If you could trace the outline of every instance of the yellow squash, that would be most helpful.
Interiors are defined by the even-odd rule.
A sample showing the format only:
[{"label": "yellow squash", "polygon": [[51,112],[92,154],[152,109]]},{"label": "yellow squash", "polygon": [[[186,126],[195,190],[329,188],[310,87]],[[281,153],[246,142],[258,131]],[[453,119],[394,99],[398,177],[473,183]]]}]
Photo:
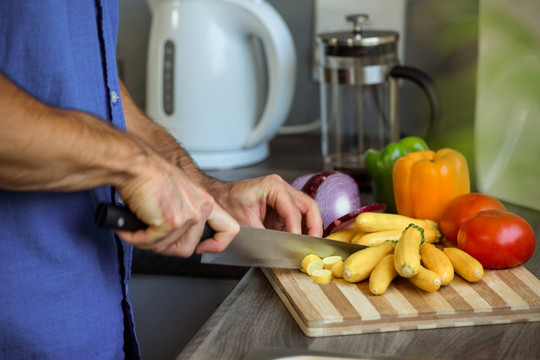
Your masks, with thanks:
[{"label": "yellow squash", "polygon": [[396,241],[401,237],[402,230],[387,230],[385,231],[380,231],[369,233],[365,233],[361,236],[355,237],[350,241],[358,244],[366,246],[375,246],[383,243],[386,241]]},{"label": "yellow squash", "polygon": [[438,274],[422,266],[420,266],[418,271],[416,275],[410,278],[409,281],[419,288],[423,290],[428,292],[432,292],[436,291],[440,288],[441,284],[441,280]]},{"label": "yellow squash", "polygon": [[453,280],[454,276],[454,269],[452,264],[450,260],[446,254],[441,250],[432,244],[428,243],[424,243],[420,249],[421,260],[424,266],[428,269],[433,271],[438,274],[441,280],[441,285],[447,285]]},{"label": "yellow squash", "polygon": [[[387,241],[398,241],[401,236],[403,232],[403,228],[402,230],[389,230],[379,231],[368,233],[364,233],[360,236],[356,236],[351,239],[351,242],[366,246],[373,246],[381,244]],[[424,241],[427,243],[438,243],[441,237],[441,233],[436,229],[429,227],[427,228],[423,228],[424,232]]]},{"label": "yellow squash", "polygon": [[313,271],[318,270],[324,269],[324,265],[322,259],[318,256],[315,254],[307,254],[303,259],[301,263],[301,270],[311,276]]},{"label": "yellow squash", "polygon": [[411,223],[403,232],[395,247],[394,256],[394,266],[399,275],[406,278],[410,278],[417,274],[420,267],[420,246],[424,241],[424,232],[422,228]]},{"label": "yellow squash", "polygon": [[312,272],[311,276],[313,280],[316,284],[327,284],[331,282],[332,280],[332,271],[327,269],[319,269],[321,270],[316,270]]},{"label": "yellow squash", "polygon": [[373,270],[383,257],[390,253],[394,250],[394,246],[387,243],[363,249],[352,254],[344,261],[343,268],[343,279],[349,282],[353,282],[355,283],[367,279]]},{"label": "yellow squash", "polygon": [[484,269],[480,262],[470,255],[464,251],[456,247],[448,247],[443,250],[450,260],[454,268],[456,273],[457,273],[466,280],[470,282],[476,282],[481,280],[484,274]]},{"label": "yellow squash", "polygon": [[398,277],[398,274],[394,266],[394,254],[388,254],[379,262],[372,272],[369,278],[369,289],[372,294],[376,295],[380,295],[384,293],[394,278]]},{"label": "yellow squash", "polygon": [[354,227],[353,227],[346,229],[337,231],[326,236],[326,238],[334,240],[346,242],[350,242],[352,237],[353,237],[360,232]]},{"label": "yellow squash", "polygon": [[371,212],[365,212],[358,215],[355,219],[355,225],[358,230],[365,232],[373,232],[391,230],[403,230],[412,223],[423,228],[437,228],[437,223],[430,220],[424,220],[396,214]]}]

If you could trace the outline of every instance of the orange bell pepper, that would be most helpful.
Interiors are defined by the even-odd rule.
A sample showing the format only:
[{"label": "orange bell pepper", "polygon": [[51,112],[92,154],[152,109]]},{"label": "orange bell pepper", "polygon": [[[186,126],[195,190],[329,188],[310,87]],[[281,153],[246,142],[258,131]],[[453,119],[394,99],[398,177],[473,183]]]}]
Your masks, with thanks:
[{"label": "orange bell pepper", "polygon": [[438,223],[445,207],[453,198],[459,195],[470,192],[470,183],[468,167],[466,159],[461,153],[452,149],[446,148],[435,152],[431,150],[424,150],[410,153],[397,159],[393,168],[393,184],[396,206],[398,214],[421,219],[429,219]]}]

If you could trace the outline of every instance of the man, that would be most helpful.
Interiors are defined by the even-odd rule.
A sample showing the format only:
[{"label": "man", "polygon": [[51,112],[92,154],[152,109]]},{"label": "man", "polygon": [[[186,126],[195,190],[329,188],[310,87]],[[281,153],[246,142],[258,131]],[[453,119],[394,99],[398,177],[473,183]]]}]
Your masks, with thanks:
[{"label": "man", "polygon": [[[183,149],[166,132],[151,121],[136,106],[117,76],[115,58],[118,18],[118,3],[110,0],[27,0],[3,0],[0,4],[0,220],[2,227],[0,238],[0,358],[13,359],[106,359],[139,358],[128,291],[132,245],[162,254],[186,257],[194,253],[222,251],[238,231],[238,222],[249,225],[322,235],[320,213],[315,202],[274,176],[231,183],[222,183],[199,172]],[[92,220],[96,205],[101,202],[123,202],[150,227],[133,233],[122,231],[113,232],[98,228]],[[205,221],[216,231],[214,237],[198,243]]]}]

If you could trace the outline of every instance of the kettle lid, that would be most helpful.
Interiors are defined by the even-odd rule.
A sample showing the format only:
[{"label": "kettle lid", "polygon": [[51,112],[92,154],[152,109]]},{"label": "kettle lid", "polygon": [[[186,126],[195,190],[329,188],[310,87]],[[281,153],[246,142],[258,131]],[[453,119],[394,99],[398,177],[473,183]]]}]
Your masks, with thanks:
[{"label": "kettle lid", "polygon": [[396,45],[398,38],[398,33],[394,31],[370,30],[362,30],[363,24],[370,18],[365,13],[346,16],[347,21],[352,22],[354,26],[353,31],[347,31],[324,33],[318,35],[317,41],[324,46],[332,47],[335,50],[341,49],[346,51],[346,50],[351,48],[372,47],[384,45]]}]

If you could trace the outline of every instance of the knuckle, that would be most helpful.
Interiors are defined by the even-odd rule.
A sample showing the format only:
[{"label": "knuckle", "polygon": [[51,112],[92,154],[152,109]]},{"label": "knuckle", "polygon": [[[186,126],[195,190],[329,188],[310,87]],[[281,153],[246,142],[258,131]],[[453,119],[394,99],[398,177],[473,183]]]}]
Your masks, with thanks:
[{"label": "knuckle", "polygon": [[286,182],[284,180],[280,175],[276,174],[271,174],[266,176],[266,181],[270,183],[271,184],[281,185]]},{"label": "knuckle", "polygon": [[187,207],[189,208],[183,209],[182,213],[177,214],[174,224],[175,224],[175,230],[182,227],[189,228],[194,225],[200,222],[202,218],[201,212],[199,208],[192,206]]},{"label": "knuckle", "polygon": [[214,201],[214,199],[212,195],[206,191],[202,191],[201,194],[202,201],[206,203],[213,203]]},{"label": "knuckle", "polygon": [[[209,216],[210,213],[214,210],[215,206],[215,200],[210,194],[206,193],[201,204],[201,209],[200,207],[201,212],[201,216],[205,218]],[[199,221],[201,220],[200,218]]]}]

